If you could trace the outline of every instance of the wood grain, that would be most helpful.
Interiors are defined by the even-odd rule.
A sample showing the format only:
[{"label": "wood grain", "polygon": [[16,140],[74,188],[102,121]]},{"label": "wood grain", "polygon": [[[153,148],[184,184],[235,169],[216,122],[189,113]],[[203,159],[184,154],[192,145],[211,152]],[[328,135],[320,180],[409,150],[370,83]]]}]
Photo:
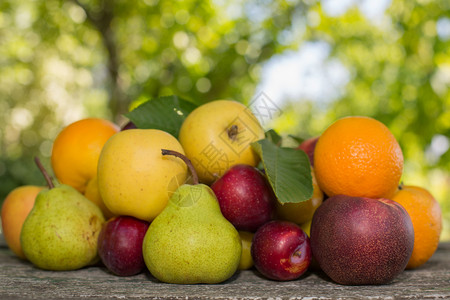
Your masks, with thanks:
[{"label": "wood grain", "polygon": [[160,283],[147,272],[131,277],[118,277],[111,274],[102,266],[94,266],[75,271],[61,272],[45,271],[34,268],[30,263],[19,260],[7,248],[0,248],[0,299],[71,299],[75,298],[100,299],[240,299],[335,299],[339,298],[350,299],[370,298],[375,299],[435,299],[450,298],[450,243],[442,243],[432,258],[423,266],[415,270],[405,271],[390,284],[378,286],[344,286],[333,283],[320,271],[308,271],[306,275],[295,281],[283,282],[270,281],[261,277],[256,270],[243,271],[238,273],[225,283],[214,285],[176,285]]}]

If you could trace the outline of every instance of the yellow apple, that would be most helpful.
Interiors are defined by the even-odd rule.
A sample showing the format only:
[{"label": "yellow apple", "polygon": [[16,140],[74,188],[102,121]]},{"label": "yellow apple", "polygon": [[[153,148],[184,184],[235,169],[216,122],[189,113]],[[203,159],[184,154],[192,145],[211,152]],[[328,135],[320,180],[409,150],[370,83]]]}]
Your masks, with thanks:
[{"label": "yellow apple", "polygon": [[246,106],[239,102],[228,100],[217,100],[200,106],[190,113],[181,126],[179,137],[180,142],[187,156],[191,161],[198,174],[200,182],[210,184],[216,179],[223,175],[230,167],[236,164],[245,164],[253,166],[257,165],[259,161],[259,157],[253,150],[250,145],[251,143],[264,138],[264,131],[258,120]]},{"label": "yellow apple", "polygon": [[14,189],[8,194],[3,203],[1,213],[1,218],[3,234],[8,247],[19,257],[23,259],[26,259],[21,247],[20,234],[24,221],[33,207],[37,195],[44,187],[28,185],[26,186],[21,186]]},{"label": "yellow apple", "polygon": [[101,152],[98,164],[98,187],[104,203],[111,212],[116,215],[125,215],[132,216],[145,221],[152,221],[165,207],[171,194],[187,179],[187,166],[181,159],[173,156],[162,156],[161,149],[173,150],[184,154],[183,149],[177,139],[168,133],[160,130],[152,129],[129,129],[113,135],[106,143]]}]

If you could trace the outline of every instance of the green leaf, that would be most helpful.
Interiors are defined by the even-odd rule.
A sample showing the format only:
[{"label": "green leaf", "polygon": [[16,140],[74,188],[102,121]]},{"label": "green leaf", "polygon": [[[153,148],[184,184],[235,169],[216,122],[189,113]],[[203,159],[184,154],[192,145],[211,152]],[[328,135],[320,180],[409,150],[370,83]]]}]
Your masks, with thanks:
[{"label": "green leaf", "polygon": [[291,134],[288,135],[288,136],[299,144],[301,144],[304,140],[303,138],[296,136],[295,136]]},{"label": "green leaf", "polygon": [[274,130],[273,129],[269,129],[269,130],[265,132],[265,136],[268,140],[277,145],[280,145],[282,141],[282,137]]},{"label": "green leaf", "polygon": [[263,139],[253,143],[252,146],[256,152],[260,155],[265,172],[272,187],[280,203],[296,203],[308,200],[312,197],[313,191],[310,162],[304,151],[300,151],[292,148],[286,148],[277,146],[267,139]]},{"label": "green leaf", "polygon": [[182,124],[187,115],[197,107],[196,105],[188,101],[174,95],[172,96],[167,96],[154,99],[145,102],[127,114],[125,116],[131,120],[135,124],[137,128],[146,129],[159,129],[167,132],[178,138],[179,131]]}]

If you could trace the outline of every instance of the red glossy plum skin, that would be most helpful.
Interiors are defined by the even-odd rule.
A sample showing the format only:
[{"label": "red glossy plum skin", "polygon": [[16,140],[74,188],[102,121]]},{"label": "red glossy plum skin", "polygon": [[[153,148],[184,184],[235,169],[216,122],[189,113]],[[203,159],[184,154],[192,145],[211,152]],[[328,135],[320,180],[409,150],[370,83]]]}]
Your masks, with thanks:
[{"label": "red glossy plum skin", "polygon": [[238,230],[254,232],[261,226],[274,218],[275,210],[275,201],[277,201],[270,185],[264,175],[258,169],[248,165],[239,164],[230,168],[223,176],[213,183],[211,187],[217,197],[223,216],[235,226]]},{"label": "red glossy plum skin", "polygon": [[404,270],[412,253],[414,242],[414,232],[410,217],[403,207],[394,201],[387,199],[375,199],[337,195],[324,202],[315,212],[311,226],[311,246],[314,258],[318,261],[321,269],[335,282],[346,285],[381,284],[389,283]]},{"label": "red glossy plum skin", "polygon": [[137,218],[126,216],[118,216],[107,221],[103,226],[99,235],[98,252],[101,260],[108,270],[114,274],[121,276],[130,276],[142,272],[145,267],[142,251],[142,245],[144,237],[149,226],[148,222],[136,219]]},{"label": "red glossy plum skin", "polygon": [[273,280],[284,281],[297,279],[306,272],[312,260],[312,256],[309,239],[307,235],[299,226],[294,223],[286,221],[280,221],[276,220],[267,223],[258,229],[253,238],[251,249],[251,253],[256,269],[264,276]]}]

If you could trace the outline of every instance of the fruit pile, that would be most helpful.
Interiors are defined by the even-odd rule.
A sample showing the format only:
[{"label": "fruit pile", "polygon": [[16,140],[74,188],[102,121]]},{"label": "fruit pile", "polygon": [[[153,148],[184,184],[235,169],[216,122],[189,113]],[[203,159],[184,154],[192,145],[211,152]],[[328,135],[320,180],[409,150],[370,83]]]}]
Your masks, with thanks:
[{"label": "fruit pile", "polygon": [[[238,271],[253,268],[270,280],[298,280],[308,269],[319,268],[336,283],[350,285],[389,283],[406,268],[415,268],[427,262],[437,248],[441,230],[441,211],[438,203],[428,191],[419,187],[400,184],[403,168],[403,156],[399,144],[386,126],[373,118],[356,116],[343,118],[330,125],[321,135],[304,141],[296,148],[282,147],[282,139],[272,131],[265,133],[255,115],[241,103],[227,100],[218,100],[196,107],[177,101],[179,108],[164,110],[174,115],[173,120],[147,114],[148,108],[139,107],[130,116],[130,121],[123,129],[106,120],[91,118],[77,121],[62,129],[54,141],[51,157],[51,165],[56,181],[36,158],[36,163],[46,179],[48,187],[26,186],[13,189],[4,201],[1,214],[4,236],[9,247],[16,255],[45,270],[73,270],[100,263],[114,275],[131,276],[147,270],[161,282],[184,284],[224,282]],[[162,102],[152,101],[154,108]]]}]

